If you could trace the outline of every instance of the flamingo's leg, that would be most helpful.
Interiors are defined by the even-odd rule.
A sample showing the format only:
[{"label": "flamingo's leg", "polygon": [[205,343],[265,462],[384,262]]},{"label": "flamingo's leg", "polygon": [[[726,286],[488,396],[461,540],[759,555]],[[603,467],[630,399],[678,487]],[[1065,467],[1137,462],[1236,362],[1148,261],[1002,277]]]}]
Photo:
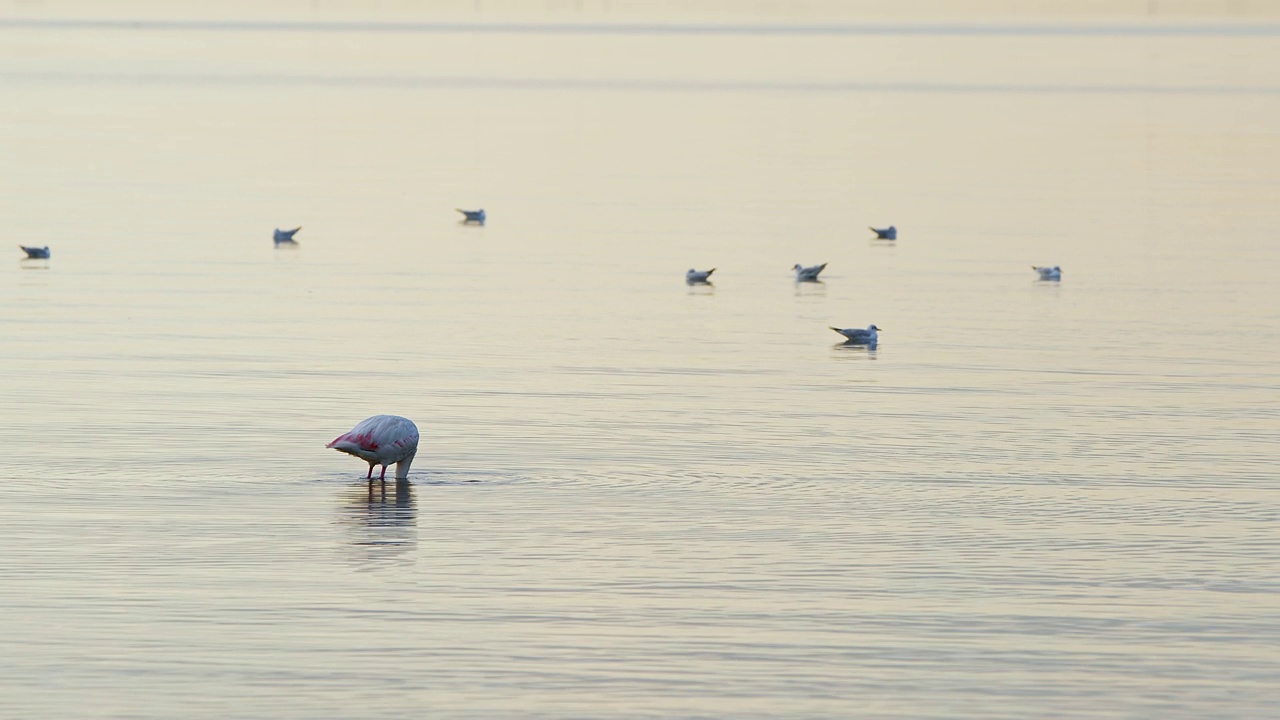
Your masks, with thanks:
[{"label": "flamingo's leg", "polygon": [[378,479],[385,481],[385,473],[387,466],[388,465],[382,465],[381,470],[380,478]]},{"label": "flamingo's leg", "polygon": [[369,470],[367,475],[367,479],[372,480],[372,472],[374,465],[372,462],[369,466]]}]

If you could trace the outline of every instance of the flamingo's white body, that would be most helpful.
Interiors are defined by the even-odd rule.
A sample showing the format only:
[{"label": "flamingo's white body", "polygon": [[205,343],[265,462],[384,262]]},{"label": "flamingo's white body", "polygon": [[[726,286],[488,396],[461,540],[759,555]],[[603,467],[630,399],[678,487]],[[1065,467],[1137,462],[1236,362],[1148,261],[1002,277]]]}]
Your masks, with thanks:
[{"label": "flamingo's white body", "polygon": [[297,244],[294,236],[302,227],[300,226],[296,228],[287,230],[275,229],[273,235],[273,240],[276,245],[285,244]]},{"label": "flamingo's white body", "polygon": [[415,456],[419,440],[419,433],[415,424],[406,418],[392,415],[376,415],[362,421],[349,431],[334,440],[326,446],[355,456],[369,463],[368,479],[372,480],[372,472],[375,465],[382,465],[380,479],[385,481],[385,472],[388,465],[396,463],[395,480],[407,480],[409,468]]},{"label": "flamingo's white body", "polygon": [[708,284],[710,276],[715,271],[715,267],[707,271],[699,271],[695,269],[688,270],[686,274],[686,282],[689,284]]},{"label": "flamingo's white body", "polygon": [[1039,275],[1040,280],[1061,280],[1061,268],[1058,266],[1031,266]]},{"label": "flamingo's white body", "polygon": [[821,263],[823,264],[808,267],[804,267],[799,264],[794,265],[792,269],[795,273],[795,278],[797,282],[812,282],[817,281],[819,275],[828,263]]}]

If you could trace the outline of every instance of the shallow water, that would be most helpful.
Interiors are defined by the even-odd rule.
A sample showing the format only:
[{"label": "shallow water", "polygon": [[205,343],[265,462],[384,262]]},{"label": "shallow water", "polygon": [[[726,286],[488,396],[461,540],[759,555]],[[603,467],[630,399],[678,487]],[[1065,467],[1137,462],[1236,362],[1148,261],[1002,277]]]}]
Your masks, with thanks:
[{"label": "shallow water", "polygon": [[[51,260],[0,262],[3,359],[0,559],[0,714],[15,717],[237,718],[383,717],[1264,717],[1280,699],[1276,463],[1280,330],[1275,206],[1280,158],[1279,34],[1255,23],[1053,34],[1051,18],[1010,33],[982,31],[978,19],[821,34],[775,21],[768,33],[720,31],[743,18],[679,15],[659,18],[703,31],[512,30],[434,24],[398,33],[350,22],[333,28],[79,24],[74,13],[0,25],[0,127],[8,172],[0,176],[0,204],[11,241],[52,247]],[[406,414],[424,436],[409,486],[367,487],[364,465],[323,445],[371,413]],[[842,346],[827,325],[883,327],[877,348]],[[788,267],[830,262],[819,284],[792,283]],[[299,225],[298,248],[273,248],[271,229]],[[454,207],[486,207],[486,227],[460,225]],[[714,286],[685,286],[685,269],[715,267]],[[1038,282],[1031,264],[1061,264],[1062,282]],[[893,224],[901,239],[875,242],[866,226]]]}]

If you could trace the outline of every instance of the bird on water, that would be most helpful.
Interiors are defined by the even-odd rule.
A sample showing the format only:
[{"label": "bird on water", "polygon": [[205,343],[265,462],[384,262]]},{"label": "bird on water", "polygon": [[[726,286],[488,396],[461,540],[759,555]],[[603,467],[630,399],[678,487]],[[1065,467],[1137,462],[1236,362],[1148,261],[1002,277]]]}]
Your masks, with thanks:
[{"label": "bird on water", "polygon": [[1060,266],[1031,266],[1038,274],[1040,280],[1060,280],[1062,272]]},{"label": "bird on water", "polygon": [[689,284],[709,284],[709,279],[715,268],[705,271],[701,271],[690,268],[686,274],[686,282]]},{"label": "bird on water", "polygon": [[406,418],[392,415],[376,415],[362,421],[349,431],[329,443],[327,447],[358,457],[369,464],[368,480],[372,481],[372,472],[375,465],[382,465],[380,480],[385,481],[385,473],[388,465],[395,463],[395,479],[399,481],[407,479],[410,466],[416,454],[420,434],[415,424]]},{"label": "bird on water", "polygon": [[865,329],[857,328],[839,328],[829,325],[830,329],[844,336],[848,344],[860,344],[875,345],[878,341],[878,331],[880,330],[874,323]]},{"label": "bird on water", "polygon": [[298,244],[294,238],[295,234],[302,228],[300,226],[296,228],[287,230],[279,229],[275,229],[273,235],[273,240],[276,245],[286,244],[291,245]]},{"label": "bird on water", "polygon": [[484,225],[486,220],[486,214],[484,209],[472,210],[468,210],[457,208],[456,210],[464,215],[463,223],[476,223],[480,225]]},{"label": "bird on water", "polygon": [[799,264],[795,264],[792,268],[795,274],[795,280],[798,282],[817,282],[819,274],[825,269],[827,262],[822,264],[808,267],[804,267]]},{"label": "bird on water", "polygon": [[19,246],[27,255],[27,259],[47,259],[51,258],[49,246],[39,247],[31,247],[20,245]]},{"label": "bird on water", "polygon": [[892,225],[886,228],[881,228],[869,227],[876,235],[876,239],[896,240],[897,236],[897,232],[896,227]]}]

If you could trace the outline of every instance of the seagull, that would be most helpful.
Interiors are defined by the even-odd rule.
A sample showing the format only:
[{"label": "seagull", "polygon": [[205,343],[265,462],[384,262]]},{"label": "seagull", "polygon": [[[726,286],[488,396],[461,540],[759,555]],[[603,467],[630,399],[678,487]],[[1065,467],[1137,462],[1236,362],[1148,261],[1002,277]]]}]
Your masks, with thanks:
[{"label": "seagull", "polygon": [[843,329],[830,326],[830,329],[844,336],[848,344],[860,344],[875,345],[878,340],[878,331],[880,330],[874,323],[865,329],[855,328],[847,328]]},{"label": "seagull", "polygon": [[1052,280],[1056,281],[1061,279],[1061,268],[1058,266],[1032,266],[1032,268],[1038,272],[1040,280]]},{"label": "seagull", "polygon": [[414,423],[406,418],[392,415],[375,415],[362,421],[349,431],[335,439],[326,446],[355,456],[369,463],[368,479],[372,482],[372,472],[375,465],[382,465],[380,480],[385,481],[385,471],[389,464],[396,463],[395,477],[397,481],[406,480],[410,466],[416,454],[419,438],[418,430]]},{"label": "seagull", "polygon": [[299,227],[289,230],[274,229],[273,240],[276,245],[287,244],[292,245],[297,244],[293,236],[301,229],[301,225]]},{"label": "seagull", "polygon": [[827,265],[827,262],[819,265],[808,267],[803,267],[799,264],[794,265],[792,269],[795,271],[795,278],[797,282],[808,281],[817,281],[819,275]]},{"label": "seagull", "polygon": [[877,239],[896,240],[897,234],[896,226],[889,226],[888,228],[880,229],[873,227],[868,228],[876,233]]},{"label": "seagull", "polygon": [[30,247],[19,245],[19,246],[27,255],[27,259],[47,259],[51,256],[49,247]]},{"label": "seagull", "polygon": [[709,276],[715,271],[715,267],[707,271],[699,271],[695,269],[688,270],[686,274],[686,282],[689,284],[709,284]]},{"label": "seagull", "polygon": [[486,214],[484,209],[472,210],[466,210],[459,208],[456,210],[464,215],[463,224],[474,222],[480,225],[485,225]]}]

